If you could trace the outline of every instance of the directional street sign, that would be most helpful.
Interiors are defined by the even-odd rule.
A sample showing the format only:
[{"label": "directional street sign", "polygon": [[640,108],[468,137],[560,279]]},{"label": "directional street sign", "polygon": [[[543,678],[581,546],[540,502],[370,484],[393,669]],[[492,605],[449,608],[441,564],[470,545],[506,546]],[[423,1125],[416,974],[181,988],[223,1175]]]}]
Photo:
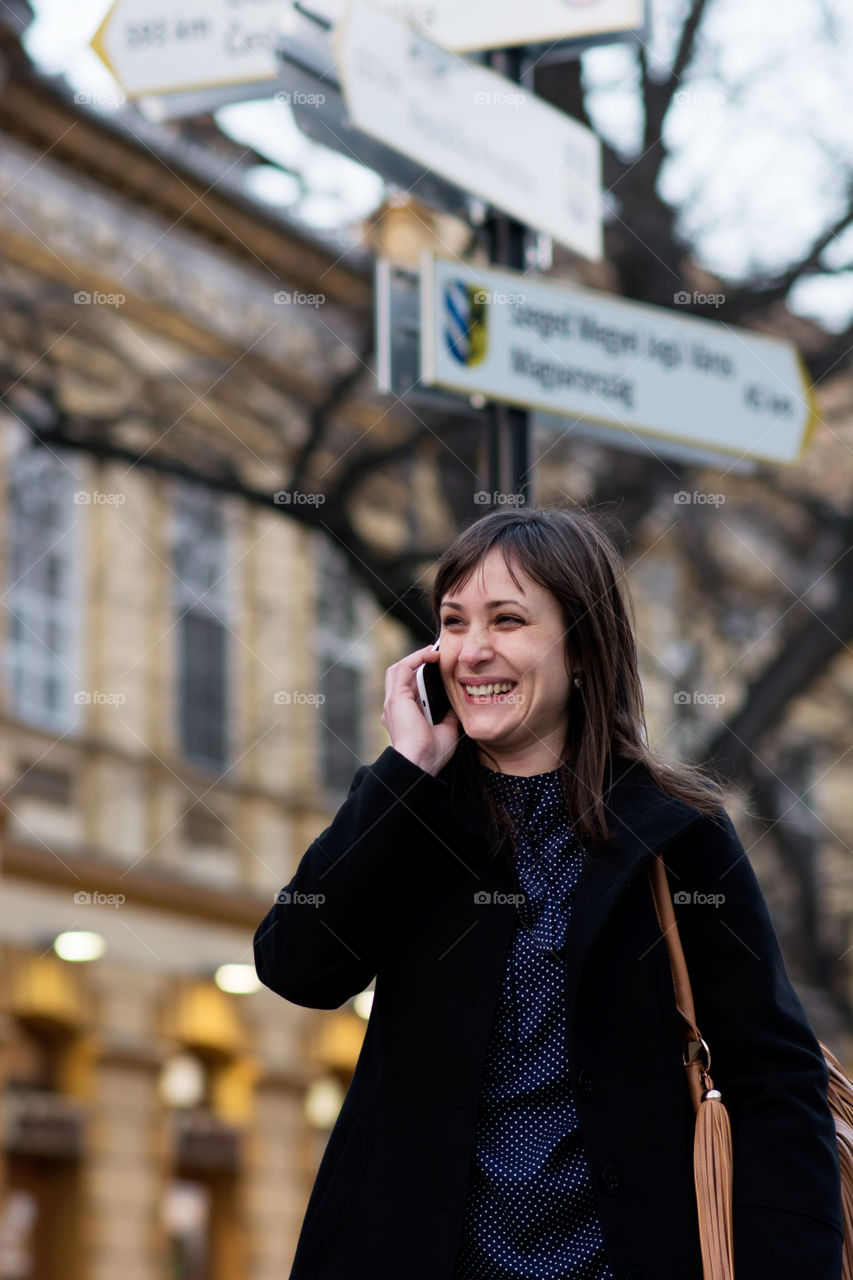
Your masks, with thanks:
[{"label": "directional street sign", "polygon": [[[383,10],[412,18],[437,42],[457,52],[590,39],[638,31],[644,24],[644,0],[536,0],[535,4],[520,4],[516,0],[374,0]],[[307,0],[300,7],[318,11],[327,22],[334,23],[344,18],[347,0]]]},{"label": "directional street sign", "polygon": [[423,255],[421,277],[421,381],[469,395],[476,392],[494,400],[602,423],[635,433],[777,464],[791,464],[799,460],[816,417],[808,380],[796,348],[788,342],[662,308],[630,302],[574,286],[545,283],[522,274]]},{"label": "directional street sign", "polygon": [[242,0],[238,5],[231,0],[115,0],[90,44],[129,97],[275,79],[280,74],[275,55],[281,0]]},{"label": "directional street sign", "polygon": [[342,85],[349,114],[356,127],[434,170],[436,174],[591,259],[602,257],[601,147],[595,133],[516,84],[445,49],[403,21],[362,0],[352,0],[335,35]]},{"label": "directional street sign", "polygon": [[335,57],[328,29],[294,7],[286,11],[283,17],[278,50],[287,84],[286,98],[298,127],[310,138],[377,172],[386,180],[426,204],[465,219],[468,215],[468,198],[465,192],[440,177],[423,164],[401,154],[353,126],[343,102]]}]

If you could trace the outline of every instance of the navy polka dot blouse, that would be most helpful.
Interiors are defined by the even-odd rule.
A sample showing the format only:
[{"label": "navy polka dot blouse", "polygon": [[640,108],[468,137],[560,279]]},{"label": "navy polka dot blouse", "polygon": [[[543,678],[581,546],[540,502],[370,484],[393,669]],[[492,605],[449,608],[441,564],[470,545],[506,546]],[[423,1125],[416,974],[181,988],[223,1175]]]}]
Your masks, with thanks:
[{"label": "navy polka dot blouse", "polygon": [[452,1280],[612,1280],[570,1086],[565,1007],[565,969],[557,951],[564,945],[583,854],[567,819],[558,770],[528,777],[503,774],[482,767],[491,794],[512,816],[516,830],[518,879],[526,897],[511,948],[488,1048],[460,1246]]}]

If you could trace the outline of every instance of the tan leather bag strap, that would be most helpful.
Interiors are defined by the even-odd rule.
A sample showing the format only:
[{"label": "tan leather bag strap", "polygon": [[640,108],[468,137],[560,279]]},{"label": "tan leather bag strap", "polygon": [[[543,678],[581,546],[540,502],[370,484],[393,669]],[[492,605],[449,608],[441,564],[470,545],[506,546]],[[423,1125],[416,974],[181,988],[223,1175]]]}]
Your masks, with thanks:
[{"label": "tan leather bag strap", "polygon": [[658,921],[667,946],[677,1009],[682,1019],[683,1059],[694,1109],[698,1111],[704,1090],[714,1088],[709,1074],[710,1052],[697,1027],[691,985],[677,925],[665,866],[661,857],[655,854],[647,867]]}]

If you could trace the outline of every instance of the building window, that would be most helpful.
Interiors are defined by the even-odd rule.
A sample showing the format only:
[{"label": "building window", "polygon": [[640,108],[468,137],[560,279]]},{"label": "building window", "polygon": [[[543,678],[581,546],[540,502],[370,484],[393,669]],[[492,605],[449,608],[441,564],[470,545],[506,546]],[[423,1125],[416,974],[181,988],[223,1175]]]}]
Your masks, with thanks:
[{"label": "building window", "polygon": [[228,648],[227,639],[229,607],[226,584],[227,558],[226,522],[221,497],[199,486],[181,485],[174,486],[173,567],[175,576],[173,602],[177,617],[177,708],[180,749],[187,759],[206,768],[223,768],[228,761]]},{"label": "building window", "polygon": [[70,465],[56,454],[41,447],[24,447],[10,458],[7,477],[8,550],[5,571],[6,585],[7,625],[5,673],[8,702],[13,714],[26,721],[48,729],[72,729],[80,717],[74,695],[81,691],[78,667],[81,596],[77,576],[77,527],[75,517],[80,509],[73,499],[79,483]]},{"label": "building window", "polygon": [[316,648],[319,674],[319,693],[324,697],[318,708],[320,728],[320,773],[322,785],[332,791],[347,791],[356,770],[364,761],[363,726],[366,666],[369,659],[369,604],[366,591],[357,583],[346,555],[327,538],[318,539],[318,593]]}]

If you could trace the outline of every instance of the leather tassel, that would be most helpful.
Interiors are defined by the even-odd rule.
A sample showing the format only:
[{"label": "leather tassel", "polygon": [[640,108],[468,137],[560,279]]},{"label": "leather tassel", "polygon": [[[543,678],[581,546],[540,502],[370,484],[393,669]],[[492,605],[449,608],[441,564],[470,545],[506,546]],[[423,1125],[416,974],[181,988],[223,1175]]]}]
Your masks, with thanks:
[{"label": "leather tassel", "polygon": [[694,1143],[694,1172],[704,1280],[733,1280],[732,1142],[729,1116],[718,1091],[711,1089],[704,1094],[697,1113]]}]

